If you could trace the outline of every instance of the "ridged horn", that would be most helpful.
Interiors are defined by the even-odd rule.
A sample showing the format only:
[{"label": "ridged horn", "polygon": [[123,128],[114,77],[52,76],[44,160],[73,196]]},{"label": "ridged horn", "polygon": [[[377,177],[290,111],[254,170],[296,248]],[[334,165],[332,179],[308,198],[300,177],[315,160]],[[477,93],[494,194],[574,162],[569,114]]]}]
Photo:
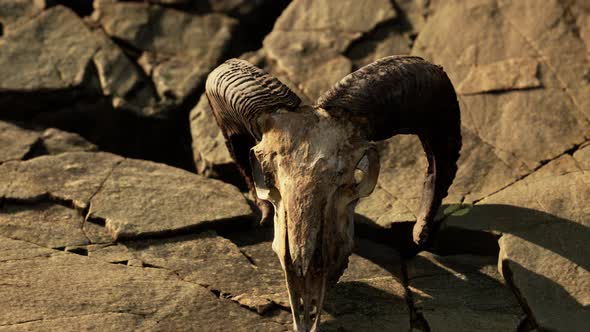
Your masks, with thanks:
[{"label": "ridged horn", "polygon": [[383,140],[398,134],[415,134],[419,136],[429,163],[425,178],[420,206],[413,232],[414,243],[421,244],[425,243],[430,231],[435,228],[435,216],[457,172],[457,162],[462,144],[461,139],[460,111],[454,87],[442,67],[434,65],[419,57],[407,56],[391,56],[379,60],[350,74],[319,98],[316,106],[324,109],[335,116],[348,116],[360,125],[368,140]]},{"label": "ridged horn", "polygon": [[267,202],[257,199],[252,178],[252,171],[249,159],[249,150],[262,138],[256,120],[260,114],[272,112],[280,108],[289,109],[295,109],[300,103],[300,99],[285,85],[278,80],[261,69],[243,60],[237,59],[230,59],[219,66],[208,75],[205,88],[205,92],[217,123],[221,129],[225,139],[227,147],[239,170],[256,200],[256,202],[262,213],[262,221],[268,220],[272,215],[272,205]]}]

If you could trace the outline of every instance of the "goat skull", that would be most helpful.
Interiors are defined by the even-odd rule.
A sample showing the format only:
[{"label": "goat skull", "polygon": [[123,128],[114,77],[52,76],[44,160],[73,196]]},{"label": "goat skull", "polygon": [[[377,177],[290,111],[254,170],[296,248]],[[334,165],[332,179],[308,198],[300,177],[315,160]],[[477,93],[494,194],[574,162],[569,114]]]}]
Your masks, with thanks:
[{"label": "goat skull", "polygon": [[265,220],[271,218],[274,210],[274,232],[273,249],[278,256],[284,271],[293,315],[294,329],[298,331],[314,331],[318,328],[326,288],[335,283],[344,271],[353,248],[353,218],[355,206],[359,198],[370,194],[376,184],[379,171],[379,157],[372,141],[387,138],[399,133],[414,133],[420,137],[429,162],[418,219],[414,229],[414,242],[423,244],[434,224],[434,216],[454,177],[461,144],[459,109],[453,87],[442,69],[416,57],[394,57],[382,59],[349,75],[319,99],[316,106],[300,106],[300,99],[280,82],[261,70],[242,60],[228,60],[209,75],[206,86],[206,93],[230,151],[252,190]]}]

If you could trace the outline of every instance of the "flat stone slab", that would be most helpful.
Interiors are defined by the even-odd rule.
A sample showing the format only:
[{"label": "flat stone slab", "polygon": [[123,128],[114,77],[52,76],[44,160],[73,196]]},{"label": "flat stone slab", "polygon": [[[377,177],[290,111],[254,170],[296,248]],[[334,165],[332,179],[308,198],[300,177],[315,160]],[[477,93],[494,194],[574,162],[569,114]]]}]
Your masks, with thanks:
[{"label": "flat stone slab", "polygon": [[590,324],[588,306],[590,302],[590,260],[583,249],[590,238],[590,211],[587,203],[590,199],[590,179],[587,172],[569,168],[578,166],[570,155],[556,160],[542,168],[535,174],[483,200],[476,205],[449,216],[441,228],[440,237],[447,243],[461,241],[468,234],[487,234],[487,240],[500,238],[497,243],[500,249],[499,268],[504,277],[519,296],[539,328],[562,331],[582,331]]},{"label": "flat stone slab", "polygon": [[230,299],[261,314],[273,308],[273,293],[285,293],[285,288],[282,276],[275,281],[264,280],[258,268],[252,265],[236,245],[211,231],[201,233],[174,237],[163,239],[154,239],[134,241],[126,241],[122,243],[110,245],[99,245],[87,247],[89,256],[113,263],[142,266],[154,266],[173,271],[183,280],[198,284],[219,294],[224,298]]},{"label": "flat stone slab", "polygon": [[112,169],[109,177],[105,180],[100,189],[92,198],[88,217],[92,219],[96,218],[104,220],[107,229],[114,239],[130,238],[183,231],[217,223],[232,223],[249,222],[252,211],[245,198],[236,187],[220,181],[207,178],[182,170],[161,164],[138,160],[126,159]]},{"label": "flat stone slab", "polygon": [[0,236],[21,240],[42,246],[52,248],[64,248],[70,246],[78,246],[90,244],[90,240],[84,235],[83,225],[84,219],[78,211],[60,205],[48,203],[41,203],[33,205],[24,205],[5,203],[0,210]]},{"label": "flat stone slab", "polygon": [[[73,99],[81,95],[91,99],[105,96],[111,98],[113,106],[118,107],[124,106],[128,109],[143,115],[151,115],[155,113],[155,96],[139,71],[125,55],[101,30],[91,30],[80,17],[66,7],[56,6],[42,12],[34,18],[7,33],[0,41],[3,51],[0,55],[0,90],[0,99],[6,107],[1,113],[30,111],[35,112],[46,111],[47,102],[60,105],[71,105]],[[35,98],[30,98],[30,94],[35,94]]]},{"label": "flat stone slab", "polygon": [[233,164],[233,161],[225,144],[225,140],[221,131],[214,117],[207,98],[204,93],[200,98],[197,104],[190,113],[190,121],[194,162],[198,173],[208,176],[213,176],[218,175],[217,169],[226,165]]},{"label": "flat stone slab", "polygon": [[0,174],[7,174],[0,181],[0,194],[7,200],[25,202],[48,201],[54,200],[67,205],[71,205],[81,211],[89,208],[86,219],[97,220],[105,224],[113,239],[129,238],[182,231],[214,224],[242,223],[249,222],[252,211],[246,200],[237,188],[217,180],[208,179],[192,173],[161,164],[139,160],[127,159],[108,153],[71,152],[52,156],[44,156],[21,162],[8,162],[0,165]]},{"label": "flat stone slab", "polygon": [[[108,153],[91,153],[76,152],[62,154],[55,156],[43,156],[18,163],[10,176],[11,181],[4,198],[24,201],[38,200],[44,197],[52,197],[59,200],[69,201],[78,208],[83,209],[87,207],[91,197],[98,191],[102,183],[108,176],[115,164],[121,162],[124,158]],[[3,164],[0,168],[12,166]]]},{"label": "flat stone slab", "polygon": [[[10,331],[35,330],[52,330],[75,331],[91,329],[107,330],[200,330],[205,326],[218,328],[222,330],[285,330],[283,325],[260,316],[230,301],[217,297],[201,286],[179,280],[177,276],[163,269],[132,267],[108,263],[88,257],[43,248],[21,241],[12,240],[0,237],[0,250],[3,254],[0,260],[0,274],[2,281],[0,288],[0,305],[3,309],[0,313],[0,328]],[[18,256],[6,261],[4,253],[11,254],[12,248],[18,249]]]},{"label": "flat stone slab", "polygon": [[[203,85],[207,75],[222,59],[229,46],[237,21],[225,15],[217,14],[196,15],[177,10],[146,3],[115,2],[108,0],[97,1],[93,19],[100,23],[108,35],[124,41],[137,49],[148,53],[143,55],[145,61],[140,61],[147,75],[151,77],[158,94],[164,101],[178,105]],[[159,29],[152,29],[155,25]]]},{"label": "flat stone slab", "polygon": [[7,161],[14,160],[20,160],[24,158],[26,154],[30,151],[32,147],[39,139],[39,135],[37,132],[21,128],[8,122],[0,121],[0,164]]},{"label": "flat stone slab", "polygon": [[408,281],[416,309],[423,317],[432,331],[511,331],[516,330],[524,314],[512,292],[505,286],[501,276],[497,270],[495,257],[460,255],[442,257],[427,253],[422,253],[407,262]]}]

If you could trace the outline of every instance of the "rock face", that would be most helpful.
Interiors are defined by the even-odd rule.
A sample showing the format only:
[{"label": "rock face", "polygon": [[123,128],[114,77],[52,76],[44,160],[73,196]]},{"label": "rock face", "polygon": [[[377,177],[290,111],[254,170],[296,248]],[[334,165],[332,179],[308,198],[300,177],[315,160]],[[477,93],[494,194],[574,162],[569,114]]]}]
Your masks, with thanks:
[{"label": "rock face", "polygon": [[503,284],[502,278],[497,270],[495,258],[463,255],[440,257],[431,254],[423,253],[408,262],[408,281],[417,311],[421,313],[432,331],[507,331],[514,330],[524,315],[523,311],[510,291]]},{"label": "rock face", "polygon": [[128,159],[106,153],[66,153],[55,156],[43,156],[28,161],[7,163],[0,166],[8,175],[4,198],[11,201],[26,202],[45,200],[53,200],[71,205],[81,210],[89,210],[85,218],[92,220],[97,219],[104,222],[113,239],[128,238],[181,231],[209,223],[245,223],[251,214],[251,210],[245,199],[235,187],[221,182],[201,177],[182,170],[151,162]]},{"label": "rock face", "polygon": [[[97,1],[97,9],[94,14],[94,18],[99,22],[109,36],[125,42],[138,52],[143,52],[142,57],[145,61],[140,62],[145,73],[152,78],[159,97],[166,102],[181,104],[203,84],[207,73],[213,69],[227,50],[232,32],[237,22],[221,14],[191,15],[175,10],[149,4],[106,1]],[[152,26],[159,26],[156,31]]]},{"label": "rock face", "polygon": [[184,230],[208,223],[239,223],[238,218],[248,219],[252,212],[245,199],[235,187],[217,180],[208,179],[188,172],[159,164],[135,160],[124,160],[111,168],[110,174],[101,184],[100,190],[92,197],[88,218],[104,219],[107,229],[115,239],[136,237]]},{"label": "rock face", "polygon": [[[459,215],[452,215],[444,222],[440,236],[445,243],[451,243],[468,234],[483,233],[491,244],[499,236],[498,245],[500,249],[499,269],[519,297],[520,301],[530,313],[540,328],[559,331],[582,331],[590,324],[588,306],[590,298],[588,281],[590,277],[588,270],[589,261],[582,248],[589,237],[588,228],[590,212],[585,203],[590,197],[588,174],[573,157],[565,156],[550,163],[528,177],[497,193],[488,197]],[[583,166],[584,159],[582,149],[578,155]],[[561,303],[557,308],[554,303]]]},{"label": "rock face", "polygon": [[321,329],[330,331],[587,331],[590,324],[590,260],[585,248],[590,239],[590,68],[590,7],[586,0],[517,1],[495,0],[378,0],[366,2],[327,0],[213,0],[87,1],[1,0],[0,7],[0,331],[160,330],[285,331],[293,328],[283,272],[272,247],[273,229],[253,227],[254,214],[243,193],[228,182],[244,188],[202,90],[207,74],[228,57],[241,57],[277,76],[309,105],[346,74],[389,54],[413,54],[443,66],[455,86],[461,107],[463,144],[457,176],[439,213],[440,229],[425,249],[408,245],[427,163],[418,138],[400,135],[377,144],[382,168],[375,192],[358,203],[356,247],[342,278],[327,294]]},{"label": "rock face", "polygon": [[[0,325],[8,331],[61,329],[70,331],[102,329],[131,330],[183,330],[200,329],[206,326],[214,326],[223,329],[280,330],[284,328],[281,324],[268,320],[264,320],[259,316],[226,300],[217,298],[203,287],[181,280],[169,271],[152,268],[130,267],[107,263],[91,258],[44,248],[26,242],[2,238],[0,250],[3,254],[0,267],[3,283],[0,287],[1,303],[3,308],[11,308],[0,313]],[[55,294],[59,294],[59,305],[47,305],[55,302]]]}]

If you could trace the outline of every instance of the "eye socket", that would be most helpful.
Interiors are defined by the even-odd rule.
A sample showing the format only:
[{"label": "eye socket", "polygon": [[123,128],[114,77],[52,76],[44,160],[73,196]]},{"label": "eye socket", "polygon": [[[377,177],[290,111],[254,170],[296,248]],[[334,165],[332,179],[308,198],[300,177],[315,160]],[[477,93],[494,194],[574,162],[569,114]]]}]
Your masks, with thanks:
[{"label": "eye socket", "polygon": [[367,155],[365,154],[361,160],[358,163],[355,170],[353,175],[355,184],[358,185],[362,183],[369,169],[369,161]]},{"label": "eye socket", "polygon": [[255,154],[254,150],[250,150],[250,162],[252,170],[252,174],[257,196],[263,200],[267,200],[272,202],[277,201],[280,196],[275,186],[274,187],[273,179],[266,174],[262,168],[262,166]]},{"label": "eye socket", "polygon": [[373,190],[376,185],[378,177],[379,171],[379,161],[377,152],[375,148],[370,148],[361,159],[358,163],[354,172],[354,181],[358,191],[360,197],[368,196]]}]

